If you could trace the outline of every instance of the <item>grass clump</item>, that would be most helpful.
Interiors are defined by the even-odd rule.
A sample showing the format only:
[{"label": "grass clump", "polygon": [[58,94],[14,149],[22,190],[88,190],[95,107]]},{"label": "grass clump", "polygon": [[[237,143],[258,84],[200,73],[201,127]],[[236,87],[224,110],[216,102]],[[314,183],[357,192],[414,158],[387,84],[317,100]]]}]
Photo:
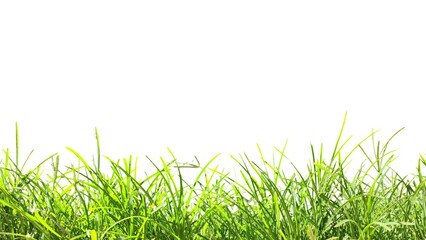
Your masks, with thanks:
[{"label": "grass clump", "polygon": [[[218,155],[214,156],[203,166],[178,163],[170,149],[171,160],[167,161],[161,157],[159,165],[149,158],[142,164],[150,163],[156,170],[152,173],[140,176],[138,160],[131,156],[117,161],[104,157],[113,173],[107,174],[100,169],[101,161],[100,146],[97,132],[97,155],[91,164],[73,148],[67,148],[80,163],[76,166],[59,166],[60,155],[54,154],[41,161],[39,165],[29,170],[24,170],[31,153],[20,166],[18,131],[16,126],[16,152],[4,151],[4,157],[0,163],[0,239],[205,239],[305,239],[309,240],[330,239],[426,239],[426,197],[425,176],[421,169],[426,165],[426,159],[421,155],[418,161],[416,173],[413,177],[401,176],[390,166],[395,159],[392,151],[388,151],[389,142],[399,131],[383,144],[374,140],[375,131],[343,155],[349,139],[342,141],[344,121],[331,156],[325,157],[322,145],[317,153],[311,145],[311,161],[305,174],[295,167],[292,174],[284,174],[283,164],[288,161],[285,156],[285,146],[281,149],[275,148],[278,158],[266,159],[258,145],[260,159],[253,161],[245,154],[231,157],[239,166],[239,177],[231,177],[229,173],[218,170],[213,164]],[[365,158],[364,164],[351,176],[347,173],[351,155],[359,150]],[[368,139],[372,140],[374,150],[370,154],[363,145]],[[183,170],[188,168],[195,179],[188,182]],[[51,163],[51,172],[44,174],[44,165]]]}]

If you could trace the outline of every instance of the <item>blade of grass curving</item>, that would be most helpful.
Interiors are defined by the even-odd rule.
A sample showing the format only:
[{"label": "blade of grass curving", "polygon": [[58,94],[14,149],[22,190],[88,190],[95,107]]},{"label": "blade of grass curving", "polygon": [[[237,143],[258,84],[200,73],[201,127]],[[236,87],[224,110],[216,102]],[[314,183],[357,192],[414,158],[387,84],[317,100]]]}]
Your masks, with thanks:
[{"label": "blade of grass curving", "polygon": [[9,169],[11,164],[10,163],[9,150],[7,149],[2,151],[5,153],[5,163],[3,168],[1,168],[1,172],[2,172],[1,178],[3,182],[2,184],[3,186],[4,187],[8,185],[8,183],[13,183],[14,181],[14,179],[10,173]]},{"label": "blade of grass curving", "polygon": [[200,180],[200,179],[206,171],[210,165],[220,154],[217,154],[207,162],[204,167],[203,166],[197,175],[195,179],[193,184],[190,189],[186,200],[185,205],[188,206],[190,205],[190,201],[192,200],[193,193],[195,193],[195,188],[197,184]]},{"label": "blade of grass curving", "polygon": [[345,157],[343,162],[346,162],[349,157],[353,154],[353,152],[359,148],[360,148],[365,152],[361,147],[362,142],[363,143],[370,138],[372,138],[374,134],[375,134],[379,131],[377,130],[375,131],[371,131],[373,132],[364,138],[354,146],[350,152],[348,153],[346,157]]},{"label": "blade of grass curving", "polygon": [[66,147],[67,150],[74,154],[81,163],[83,163],[84,166],[87,171],[91,174],[92,180],[96,179],[96,178],[95,174],[93,170],[87,162],[78,152],[73,149],[69,147]]},{"label": "blade of grass curving", "polygon": [[16,121],[15,126],[15,161],[17,166],[19,166],[19,135],[18,124]]},{"label": "blade of grass curving", "polygon": [[277,149],[279,148],[274,147],[275,150],[279,152],[280,156],[279,161],[278,159],[277,171],[275,172],[274,181],[274,182],[276,186],[278,182],[279,177],[281,181],[283,180],[282,177],[285,177],[284,172],[281,177],[281,175],[279,171],[281,168],[284,158],[288,159],[284,153],[287,146],[288,140],[286,140],[282,149],[282,150]]},{"label": "blade of grass curving", "polygon": [[7,207],[11,209],[15,212],[15,216],[19,218],[22,221],[31,223],[34,227],[42,233],[44,233],[47,238],[48,239],[52,239],[49,233],[40,221],[35,217],[28,213],[20,207],[19,206],[16,202],[12,196],[10,196],[10,193],[1,188],[0,189],[0,190],[4,195],[7,198],[0,198],[0,204]]},{"label": "blade of grass curving", "polygon": [[97,161],[97,164],[95,164],[95,167],[98,172],[100,171],[101,154],[100,141],[98,130],[99,129],[95,128],[96,147],[97,159],[96,157]]},{"label": "blade of grass curving", "polygon": [[61,237],[42,217],[41,217],[38,210],[36,210],[34,214],[35,214],[35,218],[47,229],[56,236],[59,237]]},{"label": "blade of grass curving", "polygon": [[334,150],[333,151],[331,159],[333,160],[334,159],[337,152],[337,151],[339,144],[340,140],[342,136],[345,125],[346,124],[347,112],[345,112],[345,113],[342,125],[340,130],[339,133],[335,146]]}]

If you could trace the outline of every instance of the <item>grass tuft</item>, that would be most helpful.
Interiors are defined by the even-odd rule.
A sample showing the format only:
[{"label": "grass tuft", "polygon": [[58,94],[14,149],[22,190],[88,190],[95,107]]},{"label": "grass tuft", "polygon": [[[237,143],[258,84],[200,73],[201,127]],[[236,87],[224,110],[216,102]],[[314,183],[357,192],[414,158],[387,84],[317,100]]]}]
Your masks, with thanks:
[{"label": "grass tuft", "polygon": [[[97,154],[92,164],[72,148],[67,148],[79,162],[77,166],[66,166],[62,171],[59,165],[60,155],[53,154],[40,162],[37,166],[29,170],[24,170],[31,153],[20,166],[18,127],[16,124],[16,153],[11,155],[9,149],[3,150],[4,156],[0,163],[0,239],[7,239],[167,239],[305,239],[309,240],[334,239],[426,239],[426,181],[423,169],[426,165],[426,157],[419,156],[415,175],[411,178],[399,175],[390,165],[396,160],[394,152],[388,150],[390,142],[402,129],[395,133],[384,144],[374,139],[376,132],[372,133],[345,153],[350,138],[342,139],[346,115],[331,156],[325,156],[322,144],[318,151],[311,145],[311,161],[307,166],[307,174],[293,166],[292,174],[285,174],[283,168],[286,162],[292,164],[285,156],[286,144],[282,149],[274,148],[279,159],[266,159],[258,144],[259,159],[252,160],[245,154],[229,157],[238,164],[239,178],[231,177],[229,172],[218,171],[218,166],[213,165],[219,155],[214,156],[203,165],[187,164],[178,162],[172,151],[168,149],[172,159],[166,160],[161,157],[159,163],[148,158],[142,164],[151,164],[155,169],[154,173],[139,176],[139,160],[132,156],[117,160],[104,157],[113,173],[105,174],[99,166],[104,163],[101,158],[99,135],[96,128]],[[365,160],[359,169],[351,176],[347,174],[353,152],[363,153]],[[373,152],[369,153],[364,146],[368,139],[372,141]],[[188,183],[187,170],[196,178]],[[43,173],[48,162],[51,167],[47,174]]]}]

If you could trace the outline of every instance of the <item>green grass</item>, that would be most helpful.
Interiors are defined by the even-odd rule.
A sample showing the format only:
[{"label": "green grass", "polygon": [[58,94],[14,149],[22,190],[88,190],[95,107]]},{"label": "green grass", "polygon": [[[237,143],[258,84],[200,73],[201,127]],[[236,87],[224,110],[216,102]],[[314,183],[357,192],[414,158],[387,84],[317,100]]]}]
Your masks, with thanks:
[{"label": "green grass", "polygon": [[[284,174],[283,165],[291,162],[285,157],[285,146],[281,149],[275,148],[278,158],[266,159],[258,146],[260,158],[251,161],[246,154],[231,158],[238,166],[238,177],[231,177],[230,173],[218,170],[221,164],[214,165],[218,154],[202,166],[177,163],[176,158],[170,150],[171,160],[154,161],[149,158],[139,162],[132,156],[115,161],[107,157],[101,157],[99,138],[96,130],[97,154],[90,162],[73,149],[67,148],[80,163],[76,166],[59,166],[60,155],[54,154],[41,161],[36,167],[25,170],[31,154],[22,161],[19,152],[18,129],[16,125],[16,151],[4,150],[4,156],[0,163],[0,239],[201,239],[383,239],[426,239],[426,197],[425,176],[422,171],[426,164],[426,158],[420,156],[415,174],[411,177],[401,176],[390,167],[395,158],[392,151],[388,151],[389,142],[396,134],[383,144],[374,140],[375,132],[351,148],[346,146],[349,139],[342,139],[346,116],[331,155],[325,156],[322,145],[317,151],[311,146],[311,161],[304,170],[293,167],[292,174]],[[354,152],[362,153],[364,162],[351,176],[347,173]],[[152,165],[156,171],[142,175],[138,167]],[[112,173],[107,174],[100,168],[106,161]],[[370,139],[374,150],[370,154],[364,146]],[[184,173],[193,175],[191,183],[184,180],[188,178]],[[46,165],[50,165],[48,173],[44,173]]]}]

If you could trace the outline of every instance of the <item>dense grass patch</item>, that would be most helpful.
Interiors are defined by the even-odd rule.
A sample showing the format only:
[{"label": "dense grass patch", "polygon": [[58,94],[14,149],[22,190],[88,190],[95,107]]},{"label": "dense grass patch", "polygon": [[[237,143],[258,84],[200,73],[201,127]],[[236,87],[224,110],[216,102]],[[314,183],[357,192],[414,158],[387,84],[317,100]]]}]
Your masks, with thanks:
[{"label": "dense grass patch", "polygon": [[[59,157],[56,153],[40,162],[37,167],[27,170],[23,167],[29,158],[20,165],[18,130],[16,126],[16,153],[5,149],[0,165],[0,238],[7,239],[251,239],[426,239],[426,191],[424,174],[421,169],[426,165],[426,159],[420,156],[414,177],[401,176],[390,167],[395,158],[391,151],[387,151],[388,143],[396,134],[383,144],[375,141],[373,133],[351,148],[346,147],[348,140],[342,141],[343,124],[331,156],[324,156],[322,146],[317,152],[311,146],[312,160],[308,165],[306,174],[295,167],[292,174],[285,174],[282,167],[287,160],[285,156],[285,146],[281,149],[275,149],[279,156],[277,159],[265,159],[259,146],[260,159],[253,161],[245,154],[230,158],[240,166],[238,180],[214,166],[217,155],[202,166],[177,163],[172,151],[170,160],[162,159],[159,164],[148,158],[142,163],[131,157],[115,161],[107,157],[101,160],[109,162],[111,174],[104,173],[100,168],[101,158],[98,135],[96,131],[98,147],[96,157],[89,162],[75,150],[68,148],[81,163],[77,166],[67,166],[62,169],[59,165]],[[350,178],[347,172],[350,158],[355,151],[361,151],[366,162]],[[150,163],[157,171],[142,176],[136,167]],[[367,140],[372,140],[374,151],[370,155],[363,146]],[[190,170],[194,180],[188,182],[183,169]],[[52,171],[45,175],[44,170],[48,163]],[[348,150],[344,156],[342,149]]]}]

